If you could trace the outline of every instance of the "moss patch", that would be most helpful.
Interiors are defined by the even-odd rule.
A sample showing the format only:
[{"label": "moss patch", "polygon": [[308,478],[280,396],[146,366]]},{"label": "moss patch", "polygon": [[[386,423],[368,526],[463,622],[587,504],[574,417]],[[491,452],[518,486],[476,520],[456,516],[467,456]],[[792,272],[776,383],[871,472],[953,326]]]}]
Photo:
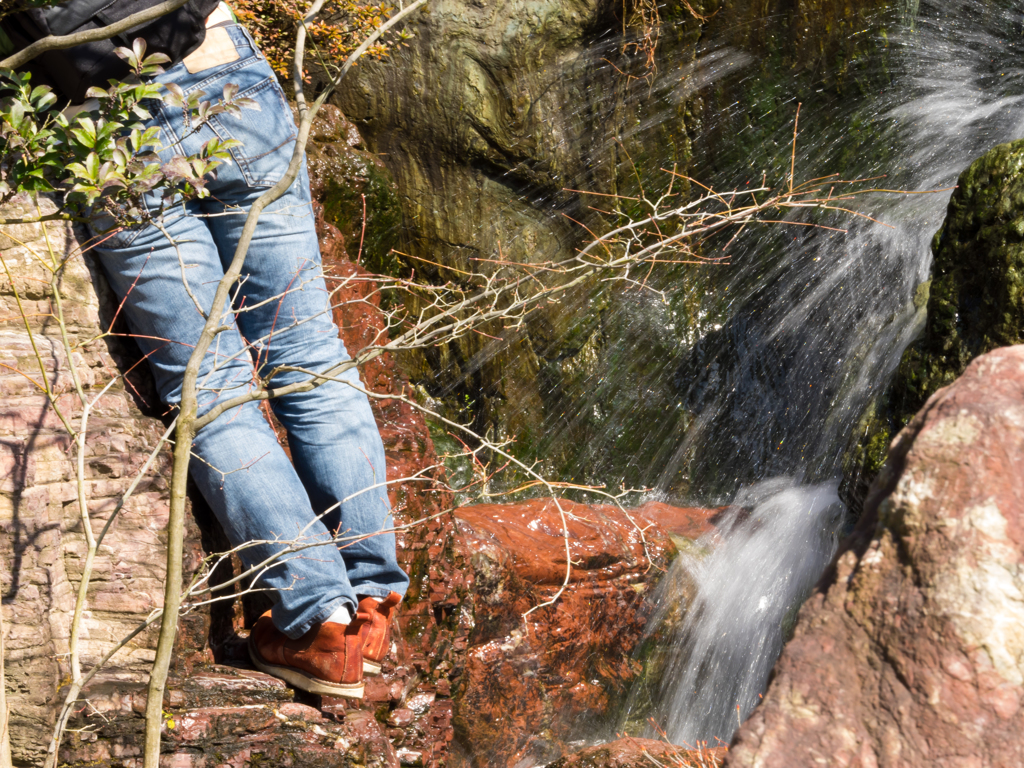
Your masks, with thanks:
[{"label": "moss patch", "polygon": [[[398,276],[403,265],[391,250],[397,245],[402,221],[402,214],[394,184],[385,171],[370,162],[359,169],[360,183],[354,186],[349,179],[336,177],[326,180],[323,198],[324,218],[345,233],[350,256],[355,259],[359,251],[359,243],[362,238],[362,264],[373,273]],[[361,231],[364,194],[366,224],[365,233]]]},{"label": "moss patch", "polygon": [[932,279],[920,288],[914,302],[927,302],[927,319],[923,336],[904,352],[892,389],[863,419],[859,444],[853,450],[847,475],[859,475],[858,483],[863,489],[883,465],[890,441],[937,390],[952,383],[975,357],[999,347],[1024,343],[1024,143],[1024,139],[995,147],[963,171],[949,205],[945,222],[933,241]]},{"label": "moss patch", "polygon": [[998,146],[976,161],[960,177],[957,189],[951,199],[945,223],[933,240],[934,263],[925,335],[902,358],[896,387],[897,405],[905,422],[934,391],[954,381],[974,358],[995,348],[1024,342],[1024,158],[1024,140]]}]

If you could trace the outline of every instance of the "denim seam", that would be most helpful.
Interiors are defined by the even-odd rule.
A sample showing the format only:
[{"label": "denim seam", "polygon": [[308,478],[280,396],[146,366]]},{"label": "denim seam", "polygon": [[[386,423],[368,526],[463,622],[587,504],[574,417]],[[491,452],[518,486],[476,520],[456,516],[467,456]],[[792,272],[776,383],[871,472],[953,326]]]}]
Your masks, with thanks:
[{"label": "denim seam", "polygon": [[392,590],[385,587],[375,587],[353,586],[353,591],[356,593],[357,597],[367,597],[382,598],[388,596]]},{"label": "denim seam", "polygon": [[228,26],[233,26],[244,36],[255,53],[260,59],[264,58],[255,41],[252,35],[244,25],[238,24]]},{"label": "denim seam", "polygon": [[260,63],[264,59],[254,52],[253,55],[248,56],[221,68],[195,85],[183,89],[184,94],[189,94],[195,91],[202,89],[212,83],[245,67]]}]

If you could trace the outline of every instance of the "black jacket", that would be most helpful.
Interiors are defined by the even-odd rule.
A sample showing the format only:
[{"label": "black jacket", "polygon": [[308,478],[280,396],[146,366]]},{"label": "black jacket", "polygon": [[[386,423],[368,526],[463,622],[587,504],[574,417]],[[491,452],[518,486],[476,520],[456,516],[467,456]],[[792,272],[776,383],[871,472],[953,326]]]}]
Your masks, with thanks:
[{"label": "black jacket", "polygon": [[[220,0],[190,0],[183,7],[154,21],[107,40],[42,54],[27,65],[33,76],[33,83],[46,83],[72,103],[84,101],[86,92],[90,86],[106,86],[108,79],[125,77],[129,71],[127,65],[113,53],[116,46],[130,46],[135,38],[142,37],[147,41],[147,54],[158,52],[168,55],[174,65],[197,49],[205,39],[205,21]],[[29,10],[6,17],[1,23],[16,51],[48,35],[62,35],[109,25],[132,14],[158,4],[162,0],[70,0],[55,7]]]}]

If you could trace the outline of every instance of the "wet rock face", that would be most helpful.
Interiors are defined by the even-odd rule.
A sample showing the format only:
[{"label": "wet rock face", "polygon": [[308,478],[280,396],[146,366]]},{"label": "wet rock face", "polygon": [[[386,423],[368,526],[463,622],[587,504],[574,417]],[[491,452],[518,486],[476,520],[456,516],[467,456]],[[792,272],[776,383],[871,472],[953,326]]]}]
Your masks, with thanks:
[{"label": "wet rock face", "polygon": [[934,262],[927,306],[928,318],[923,339],[905,353],[898,376],[896,397],[903,400],[896,403],[908,417],[936,390],[951,383],[975,357],[996,348],[1024,342],[1024,176],[1024,140],[998,146],[974,162],[960,177],[948,208],[947,219],[933,241]]},{"label": "wet rock face", "polygon": [[[555,262],[572,256],[591,232],[602,233],[622,219],[599,211],[619,211],[637,218],[650,212],[639,201],[582,195],[574,190],[635,198],[642,189],[654,200],[668,187],[666,168],[693,175],[693,145],[702,147],[705,167],[729,167],[726,154],[752,167],[755,177],[782,162],[777,140],[794,116],[791,105],[842,79],[850,60],[872,49],[871,16],[889,0],[672,0],[656,4],[662,22],[650,69],[635,12],[640,0],[497,0],[485,2],[441,0],[408,23],[415,38],[380,62],[362,61],[335,98],[395,178],[402,210],[404,266],[437,281],[461,281],[466,272],[488,272],[496,262]],[[679,353],[708,327],[707,314],[726,311],[707,296],[723,295],[705,269],[683,267],[654,271],[650,285],[668,291],[672,305],[645,293],[588,285],[558,303],[538,308],[516,334],[495,327],[410,356],[402,363],[415,381],[474,419],[479,432],[514,437],[517,453],[588,481],[643,486],[666,481],[647,468],[668,464],[686,426],[671,374]],[[695,57],[710,51],[730,54],[700,66]],[[687,477],[670,478],[684,496]],[[678,178],[672,191],[689,193]]]},{"label": "wet rock face", "polygon": [[937,392],[892,444],[887,464],[873,486],[857,530],[842,546],[836,562],[801,611],[795,635],[783,651],[763,703],[740,729],[725,765],[797,768],[824,764],[859,766],[1004,766],[1024,764],[1024,741],[1020,740],[1024,691],[1024,440],[1024,345],[996,350],[976,359],[954,384]]},{"label": "wet rock face", "polygon": [[556,604],[527,613],[553,597],[565,578],[566,553],[562,517],[553,501],[545,499],[511,505],[478,505],[456,510],[460,530],[458,545],[472,565],[474,625],[456,695],[455,732],[475,768],[545,764],[571,750],[566,742],[590,736],[614,721],[643,665],[630,657],[641,641],[649,613],[645,599],[661,576],[676,548],[664,530],[707,531],[715,510],[689,510],[654,504],[624,513],[613,506],[563,503],[573,566],[568,587]]},{"label": "wet rock face", "polygon": [[[472,2],[441,0],[408,24],[415,37],[381,62],[362,61],[337,97],[347,117],[354,121],[395,178],[404,215],[403,250],[412,256],[405,266],[439,281],[461,279],[460,274],[493,271],[495,261],[548,262],[571,257],[587,233],[578,221],[599,232],[604,226],[588,199],[571,190],[593,190],[608,194],[635,192],[634,159],[645,174],[666,177],[657,168],[688,168],[691,122],[684,100],[651,96],[642,57],[622,55],[623,13],[633,6],[613,0],[563,0]],[[528,319],[525,332],[509,336],[505,345],[475,334],[408,359],[415,379],[430,381],[438,392],[471,396],[483,430],[489,421],[528,444],[541,440],[547,388],[540,379],[545,368],[558,368],[566,379],[573,360],[579,361],[596,328],[603,297],[590,298],[590,286],[557,307],[539,307]],[[700,26],[685,4],[673,2],[661,10],[667,23],[659,44],[670,69],[692,57]],[[657,102],[666,119],[643,122],[639,112],[645,101]],[[698,12],[717,3],[694,0],[689,5]],[[643,160],[654,147],[657,159]]]},{"label": "wet rock face", "polygon": [[923,336],[905,351],[889,394],[866,419],[860,444],[855,450],[852,475],[859,473],[870,480],[881,468],[891,436],[900,430],[936,390],[953,382],[977,356],[1000,347],[1024,343],[1024,174],[1024,140],[998,146],[974,162],[959,178],[942,228],[935,236],[932,246],[934,257],[930,282],[920,287],[915,303],[926,304],[927,318]]}]

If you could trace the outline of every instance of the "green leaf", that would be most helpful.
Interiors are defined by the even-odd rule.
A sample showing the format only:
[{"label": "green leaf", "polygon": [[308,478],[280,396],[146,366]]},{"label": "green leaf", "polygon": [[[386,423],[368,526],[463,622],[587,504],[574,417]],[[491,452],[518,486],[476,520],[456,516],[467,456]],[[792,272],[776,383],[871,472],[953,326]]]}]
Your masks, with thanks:
[{"label": "green leaf", "polygon": [[90,149],[94,148],[96,143],[95,137],[82,128],[75,128],[70,131],[71,135],[83,146]]},{"label": "green leaf", "polygon": [[85,160],[85,166],[87,173],[87,177],[94,180],[98,179],[100,162],[97,153],[90,153]]},{"label": "green leaf", "polygon": [[29,101],[34,105],[43,97],[52,91],[48,86],[40,85],[32,89],[29,96]]},{"label": "green leaf", "polygon": [[36,109],[41,112],[48,110],[57,102],[58,98],[53,92],[47,91],[38,98],[35,103]]},{"label": "green leaf", "polygon": [[144,58],[147,46],[145,39],[141,37],[136,37],[133,42],[132,48],[135,58],[135,62],[134,66],[137,68]]},{"label": "green leaf", "polygon": [[114,51],[115,55],[116,55],[123,60],[127,61],[130,67],[136,68],[138,62],[136,57],[132,50],[125,47],[117,47]]},{"label": "green leaf", "polygon": [[181,87],[174,83],[167,83],[165,87],[169,94],[163,96],[163,101],[167,104],[174,107],[181,107],[185,102],[185,96]]},{"label": "green leaf", "polygon": [[140,142],[137,147],[137,149],[148,146],[161,146],[160,137],[161,127],[153,126],[146,129],[146,131],[142,134]]},{"label": "green leaf", "polygon": [[157,52],[145,58],[143,63],[148,66],[153,65],[157,65],[169,63],[173,60],[170,57],[163,53]]},{"label": "green leaf", "polygon": [[25,109],[24,104],[20,101],[15,100],[10,105],[8,113],[8,119],[11,125],[17,130],[19,130],[25,114]]},{"label": "green leaf", "polygon": [[95,137],[97,129],[95,121],[87,115],[82,114],[78,122],[80,126],[92,136]]},{"label": "green leaf", "polygon": [[120,132],[124,126],[120,123],[111,121],[101,126],[97,132],[97,141],[106,139],[114,134]]}]

